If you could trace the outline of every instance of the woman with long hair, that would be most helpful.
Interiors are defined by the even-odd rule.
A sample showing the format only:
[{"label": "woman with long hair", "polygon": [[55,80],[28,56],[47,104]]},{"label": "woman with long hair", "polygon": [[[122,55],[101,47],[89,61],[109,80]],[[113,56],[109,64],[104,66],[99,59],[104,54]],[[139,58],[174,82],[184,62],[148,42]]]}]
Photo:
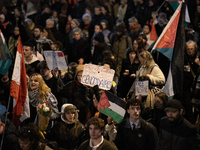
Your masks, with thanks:
[{"label": "woman with long hair", "polygon": [[75,105],[67,103],[61,106],[61,122],[57,123],[50,131],[51,132],[47,133],[47,139],[52,140],[57,142],[60,148],[63,148],[69,150],[73,150],[75,149],[83,142],[80,137],[81,133],[85,130],[83,124],[80,123],[78,119],[78,111]]},{"label": "woman with long hair", "polygon": [[51,120],[55,119],[59,116],[58,113],[58,106],[57,108],[58,103],[56,97],[51,93],[51,89],[47,86],[43,79],[41,75],[37,73],[30,75],[30,80],[28,86],[28,90],[30,106],[30,122],[34,122],[35,120],[36,114],[37,116],[36,108],[38,105],[39,104],[43,104],[45,102],[49,101],[50,106],[51,106],[53,111],[50,117]]},{"label": "woman with long hair", "polygon": [[154,95],[155,90],[158,90],[163,87],[163,86],[165,82],[165,77],[163,73],[157,64],[155,63],[153,58],[151,54],[147,51],[143,51],[143,52],[139,54],[139,60],[141,65],[143,65],[143,67],[140,72],[139,75],[139,80],[148,80],[149,82],[149,93],[146,99],[144,102],[145,107],[151,107],[153,108],[155,101],[154,102],[155,93]]},{"label": "woman with long hair", "polygon": [[50,44],[56,41],[51,30],[52,29],[46,28],[43,29],[43,33],[44,37],[46,37],[48,41],[49,39],[49,42]]},{"label": "woman with long hair", "polygon": [[122,63],[122,67],[120,75],[120,79],[118,91],[118,96],[122,98],[126,98],[127,95],[136,77],[136,71],[138,70],[139,62],[138,57],[137,59],[138,55],[137,57],[138,53],[137,51],[133,46],[132,48],[128,50],[126,54],[126,58],[124,59],[123,59]]}]

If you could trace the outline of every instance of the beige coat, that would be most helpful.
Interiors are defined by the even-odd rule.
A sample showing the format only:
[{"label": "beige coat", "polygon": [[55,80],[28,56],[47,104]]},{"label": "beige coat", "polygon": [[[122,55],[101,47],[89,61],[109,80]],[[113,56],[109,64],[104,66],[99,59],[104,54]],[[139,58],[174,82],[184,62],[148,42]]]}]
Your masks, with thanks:
[{"label": "beige coat", "polygon": [[[148,74],[152,75],[150,77],[151,84],[156,85],[156,86],[159,85],[164,85],[165,83],[165,78],[163,73],[157,64],[154,63],[156,62],[152,62],[149,66],[150,67],[144,66],[142,69],[139,75],[140,76],[146,76]],[[153,87],[150,91],[149,89],[149,93],[146,100],[145,105],[144,103],[145,108],[150,107],[154,107],[155,100],[154,102],[155,95],[153,91]]]}]

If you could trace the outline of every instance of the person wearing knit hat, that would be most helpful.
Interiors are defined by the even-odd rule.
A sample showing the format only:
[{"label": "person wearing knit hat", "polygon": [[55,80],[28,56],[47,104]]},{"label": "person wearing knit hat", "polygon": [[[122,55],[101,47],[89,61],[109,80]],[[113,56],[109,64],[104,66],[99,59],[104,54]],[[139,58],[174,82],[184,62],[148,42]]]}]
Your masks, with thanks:
[{"label": "person wearing knit hat", "polygon": [[188,121],[183,117],[183,106],[182,106],[180,101],[175,99],[172,99],[167,103],[165,109],[166,113],[166,117],[161,118],[159,126],[159,138],[156,150],[167,150],[171,149],[175,150],[186,150],[191,149],[195,150],[200,149],[200,137],[197,132],[196,128]]},{"label": "person wearing knit hat", "polygon": [[183,107],[181,104],[181,102],[175,99],[171,99],[173,100],[170,100],[167,104],[165,108],[165,111],[175,111],[173,112],[178,111],[179,111],[184,108]]},{"label": "person wearing knit hat", "polygon": [[84,69],[84,65],[78,65],[76,69],[75,80],[78,80],[81,84],[81,81],[82,73]]},{"label": "person wearing knit hat", "polygon": [[79,122],[78,117],[78,111],[76,106],[72,104],[68,103],[66,103],[62,105],[61,110],[61,122],[57,123],[50,131],[51,132],[47,133],[47,139],[50,140],[55,141],[57,142],[59,147],[64,149],[71,150],[77,149],[77,148],[81,142],[81,140],[80,136],[84,130],[84,128],[83,124]]},{"label": "person wearing knit hat", "polygon": [[108,39],[110,32],[110,30],[108,30],[108,21],[106,20],[102,20],[101,22],[102,28],[102,32],[104,36],[104,39],[107,45],[109,43],[109,39]]}]

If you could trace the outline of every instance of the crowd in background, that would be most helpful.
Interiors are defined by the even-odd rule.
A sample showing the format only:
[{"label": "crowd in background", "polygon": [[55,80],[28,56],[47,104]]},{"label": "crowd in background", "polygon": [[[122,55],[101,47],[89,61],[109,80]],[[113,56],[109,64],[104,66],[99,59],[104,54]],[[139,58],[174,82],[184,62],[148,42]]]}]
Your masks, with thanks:
[{"label": "crowd in background", "polygon": [[[11,66],[5,76],[0,75],[0,105],[8,107],[7,102],[9,98],[10,84],[15,63],[16,54],[20,36],[22,41],[26,72],[30,111],[30,117],[21,123],[19,132],[12,123],[12,99],[7,114],[9,120],[5,120],[5,112],[1,114],[0,129],[0,136],[5,131],[3,148],[7,150],[10,149],[36,150],[41,149],[65,149],[69,150],[80,149],[85,149],[88,145],[94,149],[98,147],[85,140],[94,139],[95,129],[100,129],[98,139],[102,142],[98,146],[103,143],[100,147],[107,146],[107,149],[162,149],[163,139],[160,138],[160,132],[166,135],[165,131],[173,134],[169,128],[173,128],[174,134],[184,140],[176,140],[179,149],[183,148],[181,142],[185,141],[185,135],[179,132],[185,131],[192,132],[187,140],[192,140],[193,150],[200,145],[195,143],[197,131],[192,129],[195,124],[199,133],[200,101],[199,89],[200,75],[199,65],[200,66],[199,54],[200,36],[200,1],[186,1],[190,18],[190,22],[185,28],[186,46],[184,60],[183,89],[183,99],[169,103],[167,95],[162,91],[167,79],[170,61],[165,56],[158,52],[151,54],[151,50],[155,41],[150,38],[151,34],[155,34],[159,37],[175,11],[168,1],[160,0],[0,0],[0,29],[4,37],[10,53],[12,61]],[[82,84],[81,79],[85,64],[89,63],[104,66],[109,68],[115,70],[112,87],[109,92],[121,98],[127,102],[126,114],[123,122],[119,124],[110,117],[101,113],[97,108],[103,90],[99,89],[98,86],[90,87]],[[58,70],[58,68],[50,70],[44,56],[44,52],[48,50],[63,52],[68,70]],[[38,114],[36,108],[39,104],[48,101],[53,110],[46,130],[42,132],[38,130]],[[141,81],[149,81],[149,94],[146,96],[137,96],[132,92],[129,91],[136,78]],[[172,121],[172,124],[164,124],[167,119],[159,120],[163,117],[170,117],[170,112],[178,112]],[[179,124],[182,130],[175,129],[173,124]],[[93,117],[101,118],[102,120],[95,120]],[[184,128],[185,123],[191,129]],[[136,120],[132,111],[137,115]],[[135,125],[128,125],[129,121]],[[183,116],[189,121],[190,122],[186,122]],[[142,68],[138,74],[138,71],[142,65]],[[168,109],[166,108],[173,108],[176,110]],[[152,135],[152,140],[148,134]],[[134,134],[128,135],[133,131]],[[141,132],[137,131],[142,128]],[[181,126],[178,122],[182,122]],[[141,136],[141,140],[137,139]],[[138,137],[134,136],[136,133]]]}]

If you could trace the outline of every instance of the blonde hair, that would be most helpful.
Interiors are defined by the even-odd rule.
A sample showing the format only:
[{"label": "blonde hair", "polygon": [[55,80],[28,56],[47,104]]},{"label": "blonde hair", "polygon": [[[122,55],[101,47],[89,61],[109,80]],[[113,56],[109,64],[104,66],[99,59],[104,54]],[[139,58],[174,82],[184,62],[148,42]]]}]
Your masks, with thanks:
[{"label": "blonde hair", "polygon": [[139,54],[142,58],[146,59],[146,65],[148,68],[153,61],[155,63],[152,55],[150,55],[152,54],[147,51],[144,51]]},{"label": "blonde hair", "polygon": [[[36,73],[34,75],[33,73],[30,77],[30,79],[33,77],[37,78],[36,79],[39,83],[39,88],[38,86],[39,92],[39,100],[43,102],[45,102],[48,95],[49,92],[50,94],[51,90],[46,84],[43,79],[43,78],[40,74]],[[31,91],[30,86],[30,81],[28,85],[28,90]]]}]

